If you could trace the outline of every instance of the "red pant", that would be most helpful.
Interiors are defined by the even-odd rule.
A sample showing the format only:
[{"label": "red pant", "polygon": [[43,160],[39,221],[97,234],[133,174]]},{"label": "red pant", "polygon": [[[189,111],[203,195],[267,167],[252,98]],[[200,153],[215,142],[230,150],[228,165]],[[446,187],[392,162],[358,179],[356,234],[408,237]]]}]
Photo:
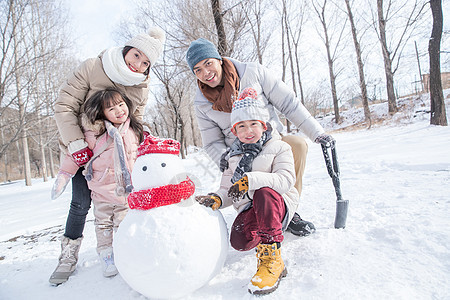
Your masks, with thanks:
[{"label": "red pant", "polygon": [[256,247],[259,243],[267,244],[271,244],[275,242],[282,242],[284,238],[282,230],[282,222],[286,212],[286,207],[282,196],[271,188],[265,187],[255,191],[253,199],[253,204],[249,209],[242,212],[237,216],[231,228],[230,241],[233,248],[240,251],[246,251]]}]

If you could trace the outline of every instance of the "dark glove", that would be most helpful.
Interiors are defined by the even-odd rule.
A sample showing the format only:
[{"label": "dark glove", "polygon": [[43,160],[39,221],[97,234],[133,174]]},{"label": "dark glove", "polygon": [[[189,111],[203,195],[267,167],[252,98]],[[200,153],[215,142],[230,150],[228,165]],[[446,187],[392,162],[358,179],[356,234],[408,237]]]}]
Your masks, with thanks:
[{"label": "dark glove", "polygon": [[228,169],[229,165],[228,163],[229,155],[228,157],[229,151],[229,149],[226,151],[221,155],[219,167],[221,172],[224,172],[224,170]]},{"label": "dark glove", "polygon": [[228,196],[234,200],[236,200],[241,199],[244,195],[244,194],[248,192],[249,188],[248,182],[248,178],[249,177],[245,176],[239,180],[237,181],[229,188],[228,192]]},{"label": "dark glove", "polygon": [[213,195],[207,195],[205,196],[196,196],[195,199],[198,203],[207,207],[211,207],[214,211],[215,210],[219,209],[222,204],[222,202],[219,196]]},{"label": "dark glove", "polygon": [[328,148],[330,147],[334,147],[335,143],[335,142],[334,138],[330,135],[324,133],[324,134],[319,135],[315,140],[314,142],[320,144],[321,144]]}]

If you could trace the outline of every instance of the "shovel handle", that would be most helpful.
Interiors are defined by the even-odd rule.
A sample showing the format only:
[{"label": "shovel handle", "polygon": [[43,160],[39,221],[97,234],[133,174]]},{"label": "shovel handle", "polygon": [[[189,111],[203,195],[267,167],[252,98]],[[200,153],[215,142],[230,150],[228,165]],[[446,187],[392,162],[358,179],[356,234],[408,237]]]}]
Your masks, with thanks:
[{"label": "shovel handle", "polygon": [[331,148],[331,153],[332,161],[330,158],[329,152],[327,146],[321,145],[328,173],[332,180],[337,198],[336,207],[335,228],[345,228],[346,221],[348,208],[348,204],[349,204],[348,200],[343,200],[340,187],[340,181],[339,177],[340,173],[337,157],[336,148],[334,143]]}]

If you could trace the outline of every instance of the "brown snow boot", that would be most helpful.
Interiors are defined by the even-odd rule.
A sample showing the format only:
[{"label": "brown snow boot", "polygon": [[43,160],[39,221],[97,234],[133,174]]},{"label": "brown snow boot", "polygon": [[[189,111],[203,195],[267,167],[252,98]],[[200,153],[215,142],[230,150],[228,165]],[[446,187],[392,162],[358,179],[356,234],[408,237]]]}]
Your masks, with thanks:
[{"label": "brown snow boot", "polygon": [[54,285],[58,285],[67,281],[70,276],[75,270],[78,259],[78,255],[83,237],[73,240],[67,237],[62,236],[61,241],[61,253],[58,264],[56,268],[50,277],[49,282]]},{"label": "brown snow boot", "polygon": [[287,270],[281,257],[281,252],[279,248],[279,243],[274,243],[272,244],[259,244],[256,249],[258,261],[258,268],[256,273],[251,280],[248,286],[248,291],[252,294],[268,294],[276,290],[282,277],[287,276]]}]

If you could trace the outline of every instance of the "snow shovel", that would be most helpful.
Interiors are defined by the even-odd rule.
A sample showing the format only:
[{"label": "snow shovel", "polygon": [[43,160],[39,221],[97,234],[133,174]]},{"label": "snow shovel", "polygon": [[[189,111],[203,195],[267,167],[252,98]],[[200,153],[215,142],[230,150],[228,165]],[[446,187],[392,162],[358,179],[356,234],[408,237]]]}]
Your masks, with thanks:
[{"label": "snow shovel", "polygon": [[341,228],[345,228],[346,221],[349,201],[347,200],[343,200],[340,187],[340,182],[339,177],[340,173],[337,159],[336,148],[335,143],[331,147],[332,162],[329,155],[328,149],[325,145],[321,145],[325,161],[327,167],[328,173],[332,179],[336,194],[337,198],[336,207],[336,213],[334,226],[338,229]]}]

